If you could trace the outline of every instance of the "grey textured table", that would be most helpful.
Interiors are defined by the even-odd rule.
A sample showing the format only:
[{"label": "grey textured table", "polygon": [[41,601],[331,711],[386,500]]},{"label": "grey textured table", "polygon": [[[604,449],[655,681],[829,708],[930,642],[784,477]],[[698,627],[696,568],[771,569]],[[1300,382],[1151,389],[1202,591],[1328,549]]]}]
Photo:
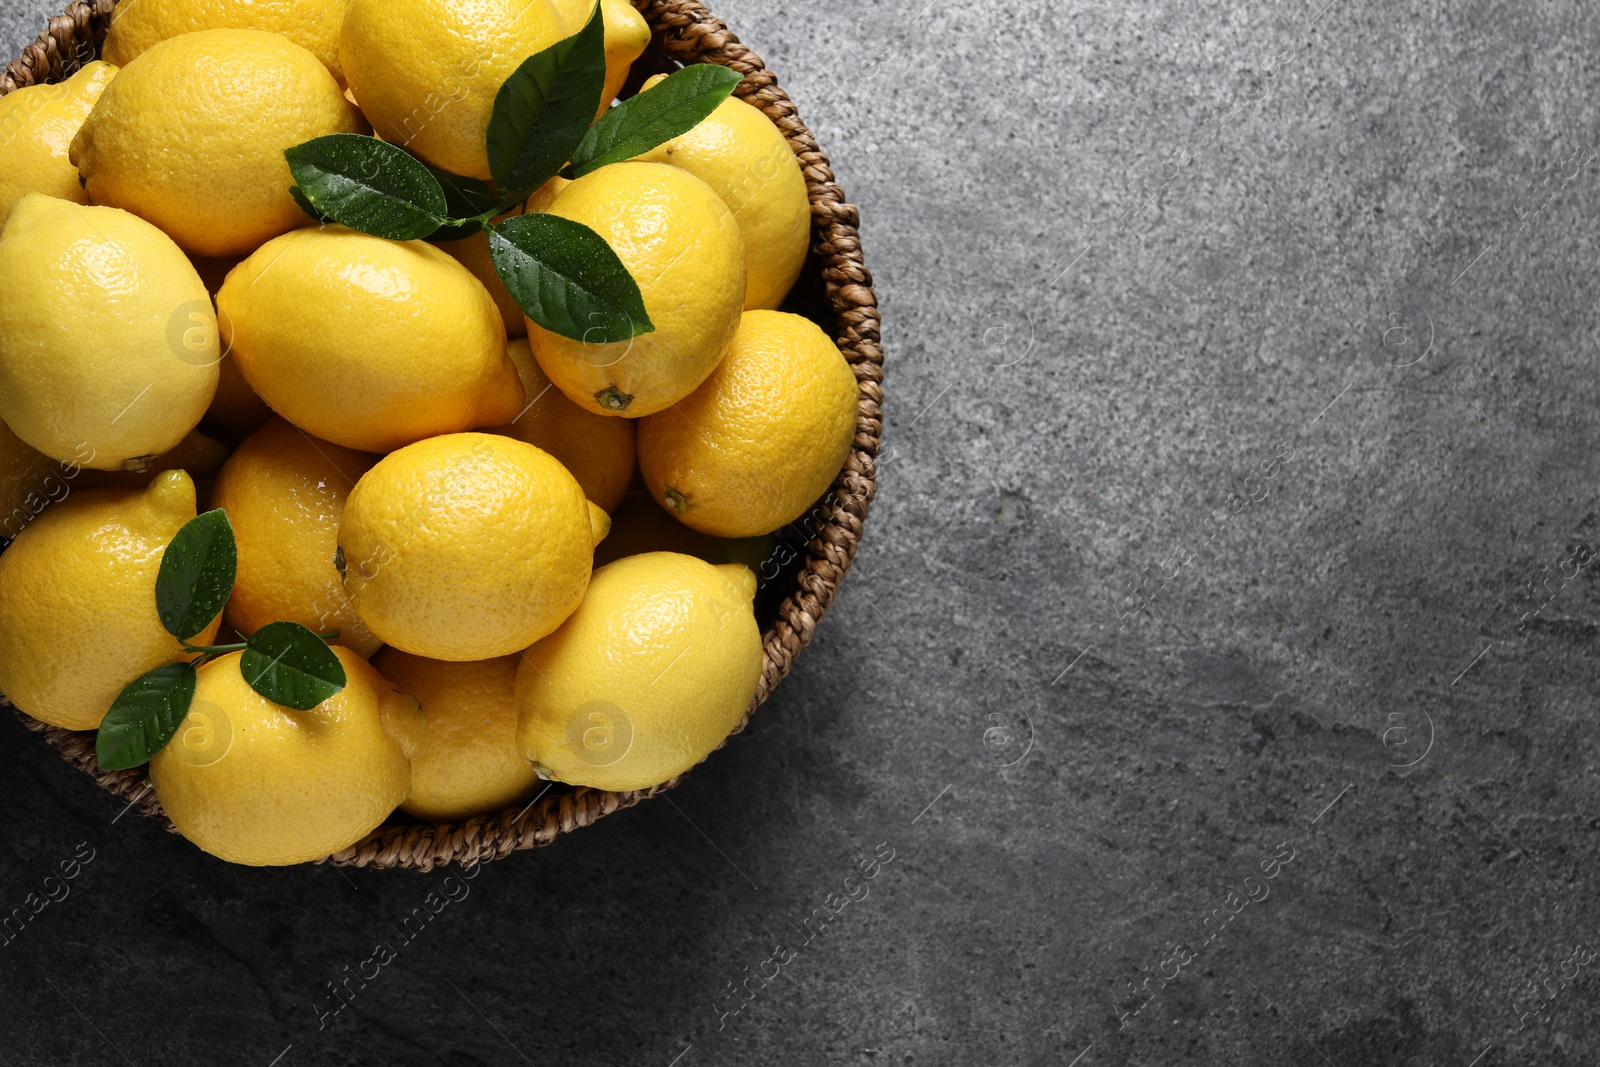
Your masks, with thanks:
[{"label": "grey textured table", "polygon": [[[672,795],[463,880],[446,874],[229,868],[120,807],[9,718],[0,723],[8,802],[0,844],[0,909],[17,906],[78,849],[94,857],[0,953],[0,1062],[24,1064],[905,1064],[1591,1064],[1600,1059],[1596,655],[1600,524],[1595,300],[1600,240],[1600,10],[1576,0],[1280,0],[1271,4],[722,0],[717,9],[784,78],[858,204],[884,304],[891,404],[879,498],[858,565],[814,644],[750,730]],[[56,0],[7,0],[0,27],[14,55]]]}]

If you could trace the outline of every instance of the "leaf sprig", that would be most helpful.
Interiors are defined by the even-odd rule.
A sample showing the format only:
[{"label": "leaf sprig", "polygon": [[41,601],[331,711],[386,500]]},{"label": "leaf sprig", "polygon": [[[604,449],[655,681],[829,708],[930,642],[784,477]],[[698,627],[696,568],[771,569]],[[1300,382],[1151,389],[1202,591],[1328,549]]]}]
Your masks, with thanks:
[{"label": "leaf sprig", "polygon": [[232,652],[243,652],[239,668],[248,685],[267,700],[305,712],[343,691],[348,681],[344,668],[326,641],[339,636],[337,632],[320,635],[297,623],[277,622],[264,626],[243,643],[199,646],[191,643],[220,613],[230,597],[237,577],[237,543],[225,511],[215,509],[187,522],[165,549],[156,582],[156,607],[163,626],[193,658],[158,666],[124,688],[99,726],[95,754],[101,767],[110,770],[133,768],[146,763],[174,737],[194,701],[198,666]]},{"label": "leaf sprig", "polygon": [[650,90],[612,107],[596,122],[606,74],[603,22],[599,3],[580,31],[527,58],[498,90],[485,143],[493,184],[431,168],[396,145],[359,134],[333,134],[290,148],[285,154],[297,185],[290,192],[311,217],[391,240],[454,240],[487,230],[495,269],[524,313],[543,328],[572,339],[597,344],[623,341],[654,331],[636,282],[600,234],[581,224],[547,215],[517,216],[497,224],[492,220],[515,209],[552,176],[580,177],[604,166],[630,159],[694,128],[730,95],[742,76],[720,65],[696,65],[679,70]]}]

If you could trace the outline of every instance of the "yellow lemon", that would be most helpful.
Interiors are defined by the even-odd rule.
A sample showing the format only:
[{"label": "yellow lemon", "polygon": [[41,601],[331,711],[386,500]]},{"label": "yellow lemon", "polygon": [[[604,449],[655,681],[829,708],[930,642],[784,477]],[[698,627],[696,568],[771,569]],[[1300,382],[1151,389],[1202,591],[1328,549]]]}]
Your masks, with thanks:
[{"label": "yellow lemon", "polygon": [[12,204],[26,192],[37,192],[83,204],[88,202],[76,168],[69,160],[69,146],[118,68],[106,62],[90,62],[63,83],[22,87],[0,98],[0,191],[0,225],[4,224]]},{"label": "yellow lemon", "polygon": [[[165,548],[185,523],[196,516],[193,481],[180,470],[163,474],[144,490],[105,489],[75,492],[30,523],[0,557],[0,689],[13,704],[36,719],[72,730],[94,730],[123,689],[148,671],[183,657],[182,645],[164,629],[156,607],[156,579]],[[193,642],[210,643],[220,621],[215,619]]]},{"label": "yellow lemon", "polygon": [[340,39],[340,59],[351,89],[379,136],[454,174],[489,180],[485,138],[496,97],[504,81],[524,60],[581,28],[582,22],[566,23],[553,0],[351,0]]},{"label": "yellow lemon", "polygon": [[82,173],[92,202],[127,209],[158,225],[187,251],[204,256],[243,255],[275,236],[312,222],[289,195],[293,182],[284,150],[327,134],[365,132],[366,124],[326,67],[309,51],[279,35],[251,29],[216,29],[184,34],[155,44],[121,70],[96,105],[71,146],[71,159]]},{"label": "yellow lemon", "polygon": [[150,481],[169,470],[183,470],[196,480],[215,476],[221,469],[229,454],[227,447],[196,430],[188,435],[173,449],[152,461],[151,465],[142,472],[122,472],[110,475],[114,477],[125,476],[142,477]]},{"label": "yellow lemon", "polygon": [[513,423],[492,430],[537,446],[560,461],[580,484],[589,500],[608,513],[614,511],[627,491],[635,470],[635,429],[632,420],[609,418],[581,408],[555,388],[534,359],[527,340],[516,340],[507,349],[521,376],[525,395],[525,407]]},{"label": "yellow lemon", "polygon": [[[197,483],[197,490],[220,471],[228,455],[228,448],[198,431],[193,431],[171,450],[150,460],[147,466],[137,471],[84,471],[76,484],[83,488],[143,488],[167,471],[182,470]],[[199,499],[205,500],[205,493],[198,493]]]},{"label": "yellow lemon", "polygon": [[32,448],[15,436],[4,423],[0,421],[0,546],[12,540],[49,505],[67,497],[73,490],[82,471],[76,464],[58,462]]},{"label": "yellow lemon", "polygon": [[[229,358],[230,353],[225,352],[219,365],[219,380],[215,397],[202,422],[203,427],[235,446],[264,425],[273,412],[250,387],[239,367],[237,360]],[[241,262],[242,257],[211,258],[190,256],[191,261],[214,301],[229,272]]]},{"label": "yellow lemon", "polygon": [[655,331],[621,343],[595,343],[564,338],[529,322],[529,336],[535,355],[552,381],[577,404],[597,413],[640,417],[663,410],[695,390],[724,356],[737,326],[745,288],[744,245],[735,219],[711,188],[688,172],[664,164],[627,162],[598,169],[566,185],[545,211],[589,226],[609,243],[638,284]]},{"label": "yellow lemon", "polygon": [[559,194],[568,186],[572,184],[570,180],[556,175],[534,191],[522,207],[523,213],[537,213],[545,211]]},{"label": "yellow lemon", "polygon": [[752,611],[755,576],[743,565],[714,566],[692,557],[668,553],[653,553],[626,558],[596,571],[582,606],[558,631],[525,652],[517,677],[518,737],[524,754],[555,780],[613,791],[643,790],[662,784],[696,765],[736,728],[751,704],[763,669],[762,639]]},{"label": "yellow lemon", "polygon": [[353,449],[382,453],[425,438],[508,421],[522,408],[522,385],[506,352],[505,332],[491,296],[464,266],[426,242],[394,242],[333,226],[287,233],[263,246],[230,274],[216,300],[224,339],[253,390],[280,415],[315,436]]},{"label": "yellow lemon", "polygon": [[800,517],[822,496],[841,470],[854,439],[858,402],[856,377],[837,347],[817,325],[800,316],[774,311],[746,311],[728,356],[697,391],[670,410],[641,421],[638,444],[641,472],[655,499],[689,527],[715,536],[737,538],[772,532]]},{"label": "yellow lemon", "polygon": [[116,6],[103,48],[104,58],[118,65],[126,65],[158,42],[183,34],[210,29],[252,29],[279,34],[311,52],[337,77],[341,77],[337,54],[338,39],[349,0],[128,0]]},{"label": "yellow lemon", "polygon": [[641,13],[627,0],[602,0],[607,62],[607,79],[601,107],[601,114],[622,90],[634,62],[642,56],[650,44],[651,28]]},{"label": "yellow lemon", "polygon": [[[487,231],[480,231],[459,240],[437,242],[437,246],[468,269],[490,294],[500,314],[508,339],[526,336],[526,325],[522,310],[511,295],[495,268],[491,258]],[[497,222],[508,216],[502,216]]]},{"label": "yellow lemon", "polygon": [[233,452],[218,477],[212,495],[212,506],[225,510],[234,530],[238,552],[237,579],[224,616],[226,624],[247,635],[275,621],[297,622],[319,633],[339,631],[335,642],[369,658],[382,645],[358,617],[335,564],[338,527],[350,491],[379,457],[347,449],[309,436],[283,420],[275,418]]},{"label": "yellow lemon", "polygon": [[227,276],[242,260],[244,256],[210,257],[190,255],[190,261],[210,295],[214,298],[225,281]]},{"label": "yellow lemon", "polygon": [[219,348],[211,302],[194,268],[167,236],[134,215],[109,207],[87,207],[31,192],[18,200],[0,236],[0,416],[23,441],[56,460],[104,470],[137,469],[178,444],[198,423],[216,391]]},{"label": "yellow lemon", "polygon": [[272,416],[272,411],[249,386],[237,359],[225,358],[218,364],[219,378],[216,394],[203,420],[205,426],[232,443],[240,442],[261,428]]},{"label": "yellow lemon", "polygon": [[241,653],[230,654],[201,666],[192,706],[173,739],[152,759],[148,773],[155,793],[178,831],[202,850],[230,862],[255,866],[287,865],[318,860],[355,844],[380,825],[405,798],[410,787],[409,755],[419,746],[425,727],[416,700],[397,690],[354,652],[335,648],[348,682],[343,692],[304,712],[277,705],[254,691],[240,673]]},{"label": "yellow lemon", "polygon": [[593,548],[610,526],[605,514],[589,504],[575,478],[547,452],[508,437],[473,433],[434,437],[391,453],[360,479],[347,501],[338,536],[347,583],[362,619],[381,640],[411,654],[454,662],[490,659],[520,651],[556,628],[581,602],[592,568]]},{"label": "yellow lemon", "polygon": [[694,556],[713,564],[739,563],[749,567],[764,579],[775,578],[782,560],[772,557],[777,540],[769,535],[736,539],[725,539],[704,534],[685,525],[655,502],[647,489],[637,488],[629,491],[612,515],[612,528],[606,539],[596,548],[595,565],[596,569],[625,557],[653,552],[671,552]]},{"label": "yellow lemon", "polygon": [[[521,308],[509,292],[492,261],[487,232],[481,230],[465,238],[435,243],[470,271],[488,290],[500,311],[509,339],[527,335],[526,322]],[[534,212],[542,210],[569,181],[558,176],[551,178],[531,195],[526,205],[494,219],[497,224],[524,211]]]},{"label": "yellow lemon", "polygon": [[[737,221],[745,242],[748,280],[744,303],[745,309],[776,309],[781,305],[801,273],[810,243],[811,224],[809,194],[799,161],[783,134],[757,107],[731,96],[694,129],[636,158],[675,165],[704,180],[728,206]],[[665,78],[659,75],[645,82],[643,89],[648,90]]]},{"label": "yellow lemon", "polygon": [[181,469],[198,484],[218,473],[228,456],[227,447],[197,431],[189,433],[175,448],[153,459],[143,471],[108,471],[86,470],[73,462],[57,462],[27,446],[0,421],[0,546],[12,539],[49,504],[58,502],[77,490],[109,488],[143,489],[165,472]]},{"label": "yellow lemon", "polygon": [[[599,113],[604,113],[623,87],[632,65],[648,47],[651,35],[649,24],[628,0],[600,0],[604,30],[607,72]],[[591,0],[556,0],[556,4],[574,33],[585,24],[594,8]]]},{"label": "yellow lemon", "polygon": [[420,820],[443,823],[501,811],[528,798],[539,779],[533,767],[516,746],[517,714],[514,695],[518,656],[508,656],[480,662],[450,663],[413,656],[389,647],[376,656],[372,664],[395,685],[418,698],[426,719],[426,736],[412,760],[411,793],[400,810]]}]

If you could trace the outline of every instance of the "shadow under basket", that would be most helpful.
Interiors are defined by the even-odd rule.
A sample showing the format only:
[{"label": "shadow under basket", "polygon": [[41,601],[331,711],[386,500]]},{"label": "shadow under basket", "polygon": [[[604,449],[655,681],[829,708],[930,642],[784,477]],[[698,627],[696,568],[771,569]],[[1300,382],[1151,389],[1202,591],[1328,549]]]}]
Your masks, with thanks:
[{"label": "shadow under basket", "polygon": [[[883,393],[879,311],[859,239],[859,213],[835,183],[830,163],[772,72],[697,0],[633,0],[652,28],[652,46],[636,66],[629,88],[636,89],[643,76],[689,63],[717,63],[744,75],[735,95],[763,111],[781,129],[799,160],[807,183],[812,212],[812,252],[787,309],[812,317],[835,339],[858,378],[859,406],[853,449],[830,491],[809,515],[778,534],[779,548],[765,570],[758,612],[763,626],[764,662],[760,686],[735,735],[778,685],[815,632],[850,567],[874,493]],[[552,843],[559,837],[674,787],[679,778],[647,791],[618,793],[554,784],[529,805],[457,823],[420,824],[397,817],[326,861],[342,866],[429,869],[442,863],[469,865]],[[0,95],[30,85],[62,80],[99,55],[116,0],[73,2],[0,76]],[[144,768],[111,772],[98,767],[94,753],[95,734],[50,727],[17,711],[28,728],[43,735],[67,761],[92,777],[99,785],[176,833],[149,787]]]}]

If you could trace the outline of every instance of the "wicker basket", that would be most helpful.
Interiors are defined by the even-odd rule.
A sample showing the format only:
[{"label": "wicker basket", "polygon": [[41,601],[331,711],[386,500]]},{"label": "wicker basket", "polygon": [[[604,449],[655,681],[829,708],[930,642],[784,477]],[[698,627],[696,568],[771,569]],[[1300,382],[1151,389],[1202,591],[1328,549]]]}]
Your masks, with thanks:
[{"label": "wicker basket", "polygon": [[[652,49],[636,67],[633,86],[647,73],[684,63],[709,62],[725,65],[745,75],[736,95],[763,110],[785,134],[801,162],[809,190],[813,220],[813,253],[796,293],[794,310],[803,310],[828,327],[854,369],[859,385],[859,413],[853,450],[831,491],[810,515],[779,535],[793,560],[767,582],[762,601],[765,662],[759,690],[736,734],[787,673],[811,638],[851,564],[875,490],[875,463],[881,430],[882,370],[879,315],[870,273],[864,265],[858,231],[859,215],[835,183],[828,159],[800,119],[792,102],[760,60],[697,0],[633,0],[653,28]],[[528,806],[455,824],[428,825],[391,822],[328,861],[341,866],[404,867],[427,871],[437,864],[473,864],[553,842],[558,837],[676,786],[678,778],[647,792],[615,793],[556,785]],[[0,95],[30,84],[61,80],[98,55],[116,0],[73,2],[0,78]],[[173,829],[149,788],[143,770],[104,771],[94,761],[94,734],[50,727],[18,712],[23,721],[102,787]]]}]

